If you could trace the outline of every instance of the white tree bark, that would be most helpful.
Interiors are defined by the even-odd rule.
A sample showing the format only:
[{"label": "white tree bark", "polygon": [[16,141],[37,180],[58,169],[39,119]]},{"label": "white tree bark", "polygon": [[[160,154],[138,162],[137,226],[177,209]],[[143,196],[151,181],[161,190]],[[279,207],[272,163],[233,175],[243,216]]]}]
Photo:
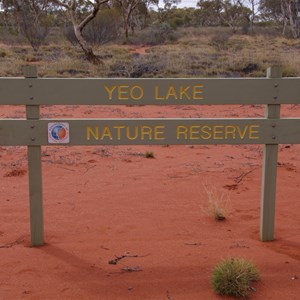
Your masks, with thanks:
[{"label": "white tree bark", "polygon": [[70,17],[73,27],[76,38],[87,59],[93,63],[99,63],[100,61],[94,53],[92,47],[87,43],[82,34],[82,32],[85,26],[96,17],[101,5],[106,3],[110,0],[96,0],[93,2],[89,1],[89,3],[92,7],[91,13],[85,17],[82,21],[78,20],[76,16],[76,11],[78,4],[76,0],[65,1],[61,0],[50,0],[54,3],[66,9]]}]

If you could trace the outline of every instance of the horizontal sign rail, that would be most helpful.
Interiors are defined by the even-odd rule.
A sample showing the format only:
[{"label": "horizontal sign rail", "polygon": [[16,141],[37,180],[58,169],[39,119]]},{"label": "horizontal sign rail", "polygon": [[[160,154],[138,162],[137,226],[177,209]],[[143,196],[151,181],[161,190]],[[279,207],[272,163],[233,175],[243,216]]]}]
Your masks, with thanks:
[{"label": "horizontal sign rail", "polygon": [[53,119],[45,120],[8,120],[0,120],[0,145],[4,146],[25,145],[142,145],[151,144],[155,145],[172,144],[176,145],[219,144],[300,144],[300,119],[98,119],[71,119],[57,120]]},{"label": "horizontal sign rail", "polygon": [[113,79],[86,78],[84,79],[72,78],[64,79],[38,78],[0,78],[0,105],[122,105],[200,105],[223,104],[300,104],[300,78],[280,78],[272,79],[268,78],[212,79]]}]

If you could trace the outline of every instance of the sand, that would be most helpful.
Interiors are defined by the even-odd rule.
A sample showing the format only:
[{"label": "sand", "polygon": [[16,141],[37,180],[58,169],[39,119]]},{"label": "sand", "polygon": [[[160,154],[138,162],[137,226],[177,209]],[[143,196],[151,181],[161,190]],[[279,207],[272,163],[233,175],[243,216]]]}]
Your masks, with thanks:
[{"label": "sand", "polygon": [[[300,294],[300,203],[299,199],[300,169],[300,145],[280,145],[279,152],[275,228],[275,241],[263,243],[259,240],[262,157],[263,147],[259,145],[217,146],[172,146],[123,146],[43,147],[43,173],[45,246],[30,248],[28,178],[26,147],[0,147],[0,299],[147,299],[160,300],[231,299],[217,296],[211,286],[211,272],[215,265],[224,258],[239,257],[251,260],[260,270],[261,280],[253,285],[252,299],[282,299],[297,300]],[[61,107],[42,107],[42,117],[47,118],[75,118],[204,117],[259,117],[263,115],[263,106],[199,106],[133,107],[77,106]],[[208,210],[209,202],[203,185],[214,188],[227,199],[227,219],[222,222],[215,220]],[[2,106],[0,113],[0,118],[24,118],[24,107]],[[282,108],[282,116],[300,116],[300,108],[288,104]],[[145,151],[153,151],[155,158],[144,158]]]}]

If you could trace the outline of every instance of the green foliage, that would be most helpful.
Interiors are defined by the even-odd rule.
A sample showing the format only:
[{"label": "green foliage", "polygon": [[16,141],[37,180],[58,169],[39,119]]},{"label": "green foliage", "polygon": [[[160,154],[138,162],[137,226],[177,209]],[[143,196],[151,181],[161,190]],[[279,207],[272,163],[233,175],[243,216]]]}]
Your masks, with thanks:
[{"label": "green foliage", "polygon": [[168,22],[168,23],[173,29],[177,29],[176,28],[184,25],[184,19],[183,19],[179,17],[175,17],[171,18]]},{"label": "green foliage", "polygon": [[222,261],[215,267],[212,273],[212,284],[213,288],[217,294],[238,297],[247,297],[250,295],[251,287],[251,282],[259,280],[259,273],[256,267],[250,262],[243,259],[235,258],[231,258]]},{"label": "green foliage", "polygon": [[220,16],[222,9],[221,1],[217,0],[212,1],[200,0],[199,0],[197,4],[199,8],[195,13],[199,21],[200,25],[205,26],[218,26],[221,24],[221,20]]},{"label": "green foliage", "polygon": [[47,36],[49,32],[49,28],[52,24],[51,19],[48,14],[48,10],[49,8],[47,4],[40,0],[34,1],[27,0],[19,1],[14,1],[6,0],[8,1],[3,1],[1,9],[4,9],[4,13],[2,16],[2,22],[10,29],[11,33],[20,34],[29,42],[32,47],[34,51],[38,51],[39,47],[44,43]]},{"label": "green foliage", "polygon": [[85,27],[83,31],[83,35],[88,42],[92,44],[96,44],[100,45],[116,39],[119,35],[122,22],[121,17],[119,13],[116,9],[106,9],[99,11],[95,19],[94,19]]},{"label": "green foliage", "polygon": [[281,22],[282,17],[282,13],[281,0],[261,0],[260,3],[260,7],[259,7],[262,20],[271,21]]},{"label": "green foliage", "polygon": [[173,42],[177,40],[177,35],[172,28],[168,23],[160,23],[162,24],[158,24],[152,25],[145,29],[141,31],[136,33],[135,35],[130,37],[127,41],[127,43],[138,45],[142,44],[143,45],[149,45],[151,46],[164,44],[166,42],[171,41]]}]

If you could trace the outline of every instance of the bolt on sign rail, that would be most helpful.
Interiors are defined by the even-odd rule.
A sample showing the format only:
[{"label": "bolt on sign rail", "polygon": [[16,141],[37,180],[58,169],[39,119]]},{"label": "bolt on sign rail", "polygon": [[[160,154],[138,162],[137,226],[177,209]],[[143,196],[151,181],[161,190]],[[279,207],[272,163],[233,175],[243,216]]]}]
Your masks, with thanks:
[{"label": "bolt on sign rail", "polygon": [[[78,79],[38,78],[36,66],[26,66],[24,70],[24,78],[0,78],[0,105],[26,105],[26,119],[0,119],[0,145],[5,146],[26,145],[28,149],[30,216],[31,242],[32,246],[39,246],[44,244],[42,188],[41,145],[145,145],[151,144],[160,145],[168,144],[179,145],[222,144],[264,144],[261,204],[260,233],[261,242],[274,240],[274,227],[278,144],[300,144],[300,118],[280,118],[280,104],[300,104],[300,78],[282,78],[282,72],[280,67],[275,66],[268,69],[266,78],[222,79],[108,79],[96,78]],[[162,119],[40,119],[39,105],[226,105],[229,104],[266,104],[265,118],[204,119],[198,118]]]}]

